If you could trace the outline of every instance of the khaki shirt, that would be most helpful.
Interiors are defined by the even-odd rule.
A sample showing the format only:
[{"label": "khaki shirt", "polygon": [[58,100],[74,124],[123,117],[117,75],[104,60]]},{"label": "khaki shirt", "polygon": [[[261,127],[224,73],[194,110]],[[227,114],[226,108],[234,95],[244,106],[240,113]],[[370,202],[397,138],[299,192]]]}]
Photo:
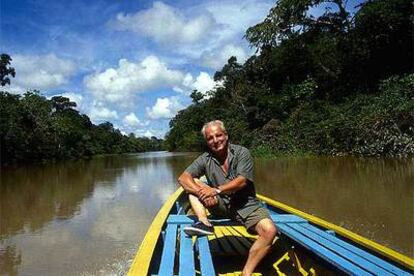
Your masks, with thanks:
[{"label": "khaki shirt", "polygon": [[212,187],[217,187],[225,184],[234,179],[239,175],[244,176],[247,180],[247,185],[240,190],[230,195],[220,195],[223,199],[229,209],[236,211],[242,218],[246,218],[251,213],[261,206],[256,197],[254,185],[253,172],[254,168],[253,163],[253,159],[248,149],[239,145],[229,144],[228,163],[229,168],[226,175],[220,165],[220,163],[212,153],[206,152],[200,155],[185,171],[191,174],[192,178],[199,178],[204,175],[206,176],[207,184]]}]

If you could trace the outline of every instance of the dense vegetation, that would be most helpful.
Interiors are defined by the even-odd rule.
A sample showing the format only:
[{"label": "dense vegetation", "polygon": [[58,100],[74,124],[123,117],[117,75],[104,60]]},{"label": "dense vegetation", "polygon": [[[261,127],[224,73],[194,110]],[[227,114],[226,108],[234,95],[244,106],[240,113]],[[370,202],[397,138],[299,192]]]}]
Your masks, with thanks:
[{"label": "dense vegetation", "polygon": [[[36,91],[29,91],[22,95],[17,95],[2,91],[0,95],[0,158],[0,164],[8,164],[14,162],[30,162],[48,160],[54,160],[85,157],[100,154],[136,152],[159,150],[163,148],[163,141],[155,137],[149,138],[136,137],[132,134],[125,136],[109,122],[95,125],[91,122],[87,115],[81,114],[75,109],[76,104],[65,97],[57,96],[48,99]],[[10,77],[15,75],[14,69],[10,67],[11,58],[4,53],[1,57],[1,85],[10,84]]]},{"label": "dense vegetation", "polygon": [[[170,150],[201,150],[204,144],[199,131],[205,121],[220,119],[226,123],[232,141],[250,147],[257,154],[296,154],[301,153],[324,154],[352,154],[374,156],[405,156],[414,154],[414,85],[413,62],[413,20],[411,0],[373,0],[364,2],[352,13],[345,9],[344,0],[279,0],[264,21],[248,29],[245,36],[252,46],[256,46],[259,52],[240,65],[233,56],[223,68],[215,74],[215,81],[222,81],[223,85],[204,95],[197,91],[192,92],[193,104],[178,113],[170,122],[170,130],[165,140]],[[325,12],[319,17],[312,16],[309,12],[310,7],[326,7]]]}]

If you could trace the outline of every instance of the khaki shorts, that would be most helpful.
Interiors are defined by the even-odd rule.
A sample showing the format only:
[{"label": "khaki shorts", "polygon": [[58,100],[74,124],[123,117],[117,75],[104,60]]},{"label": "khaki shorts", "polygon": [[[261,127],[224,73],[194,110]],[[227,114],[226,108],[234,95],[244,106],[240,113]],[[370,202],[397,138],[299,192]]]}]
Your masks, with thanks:
[{"label": "khaki shorts", "polygon": [[215,216],[229,218],[238,222],[245,226],[247,231],[252,234],[257,234],[255,227],[258,222],[266,218],[271,219],[270,215],[267,209],[260,204],[257,205],[257,208],[244,218],[239,215],[236,210],[231,210],[220,196],[218,196],[218,204],[208,209],[211,214]]}]

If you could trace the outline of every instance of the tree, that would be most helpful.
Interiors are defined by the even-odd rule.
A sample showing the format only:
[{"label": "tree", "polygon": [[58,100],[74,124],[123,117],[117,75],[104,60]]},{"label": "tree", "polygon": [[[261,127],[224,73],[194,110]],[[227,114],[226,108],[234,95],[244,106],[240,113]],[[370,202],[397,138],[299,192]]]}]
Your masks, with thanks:
[{"label": "tree", "polygon": [[7,84],[11,85],[10,84],[10,80],[9,75],[13,77],[15,77],[15,70],[12,66],[11,68],[10,65],[12,60],[11,57],[7,54],[2,53],[0,57],[0,84],[1,86],[5,86]]},{"label": "tree", "polygon": [[7,92],[0,92],[0,161],[1,165],[16,162],[31,162],[75,158],[105,153],[115,153],[136,152],[163,149],[163,141],[154,137],[150,138],[137,138],[133,135],[125,136],[109,122],[104,123],[97,126],[92,123],[87,115],[81,114],[73,108],[77,105],[66,97],[56,96],[49,100],[37,91],[30,91],[22,95],[14,95]]},{"label": "tree", "polygon": [[193,103],[198,104],[202,101],[204,97],[203,93],[201,93],[201,92],[197,90],[193,90],[193,91],[190,96],[192,99]]},{"label": "tree", "polygon": [[[259,49],[268,46],[274,47],[279,45],[283,40],[291,38],[310,30],[315,29],[327,31],[342,32],[346,31],[351,25],[349,14],[345,8],[346,0],[280,0],[271,10],[264,21],[248,29],[245,36],[250,43]],[[326,9],[324,14],[320,17],[316,18],[308,12],[310,8],[317,6],[322,6],[323,3],[331,8]],[[332,12],[332,8],[336,8],[337,12]]]},{"label": "tree", "polygon": [[[371,139],[381,145],[389,143],[385,140],[388,127],[394,124],[395,145],[411,143],[397,128],[406,129],[412,115],[412,98],[409,107],[403,103],[411,98],[401,96],[394,88],[384,91],[378,87],[382,80],[393,76],[402,77],[413,72],[413,18],[411,8],[412,3],[408,0],[367,0],[351,11],[346,5],[348,0],[278,0],[263,22],[247,29],[245,37],[258,51],[243,64],[238,63],[236,57],[230,57],[227,63],[214,76],[214,80],[221,81],[223,85],[210,92],[210,97],[201,101],[196,93],[192,94],[193,104],[178,113],[170,122],[170,129],[165,142],[171,150],[192,150],[200,148],[198,131],[204,123],[213,119],[220,119],[224,121],[231,135],[232,142],[290,152],[301,151],[311,151],[318,153],[353,152],[356,144]],[[376,132],[369,132],[363,137],[360,130],[367,128],[373,122],[385,122],[374,127]],[[394,93],[401,102],[393,101],[395,112],[386,104]],[[311,8],[326,8],[322,15],[314,16],[310,13]],[[379,147],[372,150],[359,150],[356,152],[376,152]],[[387,112],[393,115],[385,120],[383,115]],[[371,110],[373,117],[363,110]],[[365,121],[364,127],[360,127],[360,121]],[[405,152],[410,152],[411,146],[407,146]],[[259,136],[265,132],[265,139]],[[412,74],[408,79],[412,82]]]},{"label": "tree", "polygon": [[55,112],[61,112],[65,110],[72,109],[76,107],[76,103],[75,102],[71,102],[69,98],[61,96],[55,96],[51,98],[52,105]]}]

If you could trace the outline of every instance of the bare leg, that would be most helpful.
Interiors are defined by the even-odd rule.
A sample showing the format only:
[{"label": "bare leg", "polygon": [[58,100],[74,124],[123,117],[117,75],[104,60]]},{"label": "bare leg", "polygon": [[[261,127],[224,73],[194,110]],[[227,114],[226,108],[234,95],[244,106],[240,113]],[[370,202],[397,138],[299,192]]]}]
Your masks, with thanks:
[{"label": "bare leg", "polygon": [[[202,202],[195,196],[190,194],[189,197],[190,204],[193,210],[199,221],[203,222],[205,225],[212,226],[207,217],[206,209]],[[206,184],[198,179],[194,179],[195,182],[199,185],[207,186]]]},{"label": "bare leg", "polygon": [[250,249],[248,258],[242,273],[243,276],[250,276],[258,264],[266,255],[269,251],[276,234],[277,230],[272,220],[267,218],[260,221],[255,228],[259,236]]},{"label": "bare leg", "polygon": [[192,208],[199,221],[203,222],[206,225],[211,226],[211,224],[207,218],[207,215],[206,210],[204,206],[196,196],[190,194],[189,196],[189,200]]}]

